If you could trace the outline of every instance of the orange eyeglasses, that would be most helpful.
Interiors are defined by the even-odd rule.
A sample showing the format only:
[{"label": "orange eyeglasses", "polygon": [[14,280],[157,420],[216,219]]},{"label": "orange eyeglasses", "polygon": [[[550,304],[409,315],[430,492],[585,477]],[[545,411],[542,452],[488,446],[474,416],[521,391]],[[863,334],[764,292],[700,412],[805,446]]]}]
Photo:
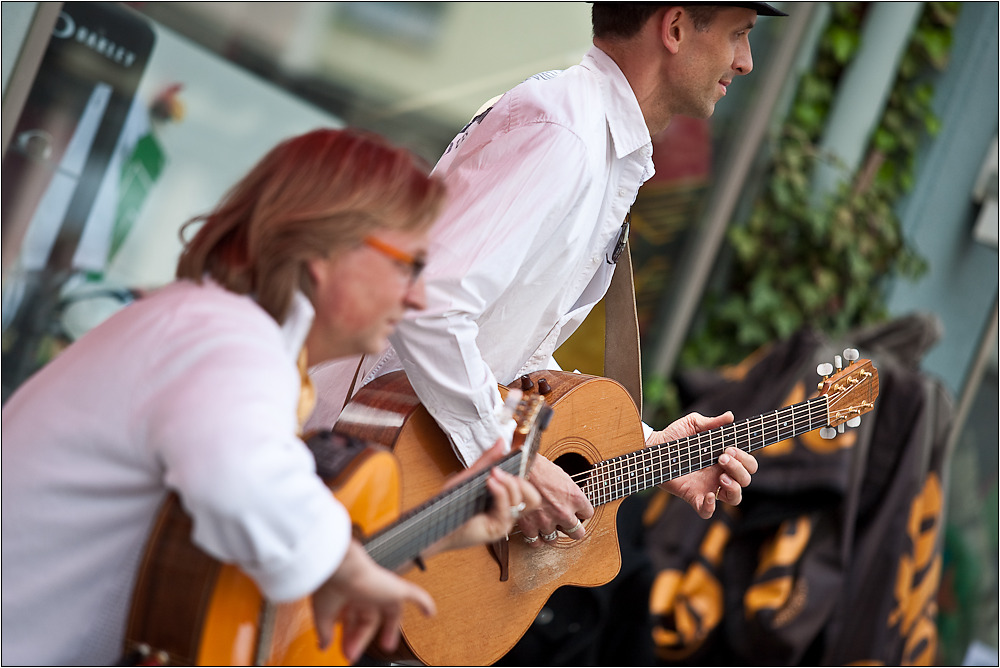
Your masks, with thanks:
[{"label": "orange eyeglasses", "polygon": [[411,285],[416,283],[420,276],[426,265],[426,259],[422,257],[416,257],[378,239],[373,237],[365,237],[363,243],[367,246],[383,254],[406,268],[409,273],[409,281]]}]

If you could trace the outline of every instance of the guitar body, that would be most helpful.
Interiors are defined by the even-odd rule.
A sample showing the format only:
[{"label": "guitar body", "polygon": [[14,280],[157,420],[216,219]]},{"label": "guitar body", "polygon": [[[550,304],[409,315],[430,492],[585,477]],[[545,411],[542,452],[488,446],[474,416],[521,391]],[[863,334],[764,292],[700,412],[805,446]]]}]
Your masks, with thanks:
[{"label": "guitar body", "polygon": [[[328,650],[319,651],[309,599],[280,604],[267,604],[255,584],[235,566],[219,562],[191,542],[191,521],[174,494],[170,496],[156,520],[137,579],[126,636],[126,661],[181,665],[350,665],[341,651],[339,627]],[[400,472],[396,460],[387,450],[359,449],[337,475],[323,477],[337,498],[346,506],[357,529],[365,534],[372,533],[399,517],[400,505]]]},{"label": "guitar body", "polygon": [[[615,518],[621,499],[595,506],[595,515],[585,523],[586,535],[576,542],[563,535],[540,549],[530,549],[517,534],[508,542],[507,579],[501,579],[501,566],[491,547],[481,546],[443,553],[427,560],[426,571],[412,570],[406,577],[433,594],[438,614],[428,619],[412,609],[403,614],[402,631],[405,648],[394,660],[432,665],[480,665],[495,663],[523,636],[551,594],[561,585],[599,586],[615,578],[621,566]],[[444,434],[416,398],[403,372],[395,372],[372,381],[356,394],[336,425],[335,431],[390,447],[405,473],[402,495],[403,509],[417,506],[441,488],[446,478],[463,469]],[[589,469],[594,463],[634,451],[643,444],[642,420],[624,387],[609,379],[566,372],[548,371],[530,374],[535,383],[544,376],[552,390],[544,398],[555,411],[541,439],[539,454],[555,462],[572,474]],[[397,414],[395,421],[386,418]]]},{"label": "guitar body", "polygon": [[[622,499],[632,494],[715,464],[728,446],[751,452],[818,429],[822,438],[836,437],[836,427],[859,425],[861,415],[872,410],[879,390],[877,368],[851,348],[843,352],[848,366],[821,365],[817,370],[822,377],[816,397],[733,423],[646,448],[639,414],[625,388],[610,379],[557,371],[530,373],[536,387],[544,377],[551,389],[543,394],[552,414],[539,442],[538,453],[563,468],[579,485],[596,510],[579,541],[562,536],[538,549],[530,549],[518,535],[500,546],[474,547],[429,558],[425,572],[412,571],[407,577],[424,588],[436,599],[437,615],[426,619],[412,610],[403,613],[402,632],[405,651],[388,658],[398,662],[419,662],[430,665],[482,665],[495,663],[523,636],[551,594],[561,585],[597,586],[611,581],[621,568],[615,518]],[[420,506],[461,468],[445,435],[419,402],[403,372],[385,375],[362,388],[346,407],[334,429],[340,433],[378,443],[392,449],[406,474],[402,492],[403,511]]]}]

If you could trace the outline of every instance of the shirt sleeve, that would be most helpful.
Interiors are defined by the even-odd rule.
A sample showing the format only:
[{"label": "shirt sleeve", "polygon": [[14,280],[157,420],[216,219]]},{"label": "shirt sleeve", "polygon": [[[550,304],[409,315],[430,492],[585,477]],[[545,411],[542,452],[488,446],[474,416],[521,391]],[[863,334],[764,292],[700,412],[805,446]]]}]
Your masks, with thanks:
[{"label": "shirt sleeve", "polygon": [[[510,337],[520,336],[516,304],[507,292],[529,265],[544,256],[551,263],[553,243],[568,243],[559,233],[560,222],[588,186],[579,169],[567,169],[586,160],[586,150],[580,138],[562,126],[538,121],[503,133],[475,147],[463,146],[444,169],[450,201],[436,228],[426,279],[428,308],[402,321],[390,339],[420,400],[450,438],[457,454],[469,466],[503,434],[495,414],[501,402],[496,379],[480,348],[495,342],[480,341],[477,320],[489,309],[492,317],[510,318]],[[540,299],[548,299],[541,292],[562,290],[562,285],[540,282],[535,288]],[[539,342],[525,341],[524,346],[530,355]]]},{"label": "shirt sleeve", "polygon": [[280,602],[309,595],[339,567],[350,541],[350,518],[315,472],[315,461],[304,443],[296,437],[296,409],[300,387],[297,370],[274,333],[270,340],[246,329],[204,336],[204,328],[197,328],[200,338],[191,337],[172,342],[173,354],[164,354],[151,375],[152,392],[147,395],[146,441],[155,449],[164,471],[167,487],[176,490],[193,521],[193,542],[223,562],[235,563],[255,581],[267,597]]}]

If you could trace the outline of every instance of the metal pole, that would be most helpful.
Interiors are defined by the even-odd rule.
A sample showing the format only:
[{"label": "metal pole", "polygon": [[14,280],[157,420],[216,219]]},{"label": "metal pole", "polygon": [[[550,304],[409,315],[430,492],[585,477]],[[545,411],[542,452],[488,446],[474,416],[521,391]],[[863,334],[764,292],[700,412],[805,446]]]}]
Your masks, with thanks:
[{"label": "metal pole", "polygon": [[[21,115],[25,103],[36,76],[63,4],[62,2],[39,2],[14,67],[4,90],[2,105],[2,151],[4,155]],[[4,248],[3,261],[0,272],[4,277],[16,253],[8,252],[9,248],[19,248],[26,230],[26,225],[21,229],[7,229],[8,221],[2,221],[2,236]]]}]

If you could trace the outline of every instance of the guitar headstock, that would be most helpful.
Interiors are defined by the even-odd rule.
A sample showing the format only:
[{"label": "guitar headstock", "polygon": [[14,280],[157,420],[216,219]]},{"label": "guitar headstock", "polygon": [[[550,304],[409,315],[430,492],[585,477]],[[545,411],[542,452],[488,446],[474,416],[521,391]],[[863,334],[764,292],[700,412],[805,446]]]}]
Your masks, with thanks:
[{"label": "guitar headstock", "polygon": [[871,360],[858,358],[858,350],[846,349],[842,357],[848,362],[844,367],[840,356],[836,356],[836,374],[834,365],[828,363],[820,364],[816,372],[825,378],[817,386],[821,396],[827,396],[829,424],[819,431],[822,438],[833,438],[839,430],[842,434],[845,425],[853,427],[860,425],[861,415],[872,410],[879,391],[878,373]]},{"label": "guitar headstock", "polygon": [[515,423],[511,447],[512,451],[521,451],[521,458],[519,476],[524,477],[530,469],[539,448],[542,433],[547,427],[552,416],[553,411],[541,394],[533,393],[529,394],[516,389],[510,389],[507,394],[505,401],[505,411]]}]

